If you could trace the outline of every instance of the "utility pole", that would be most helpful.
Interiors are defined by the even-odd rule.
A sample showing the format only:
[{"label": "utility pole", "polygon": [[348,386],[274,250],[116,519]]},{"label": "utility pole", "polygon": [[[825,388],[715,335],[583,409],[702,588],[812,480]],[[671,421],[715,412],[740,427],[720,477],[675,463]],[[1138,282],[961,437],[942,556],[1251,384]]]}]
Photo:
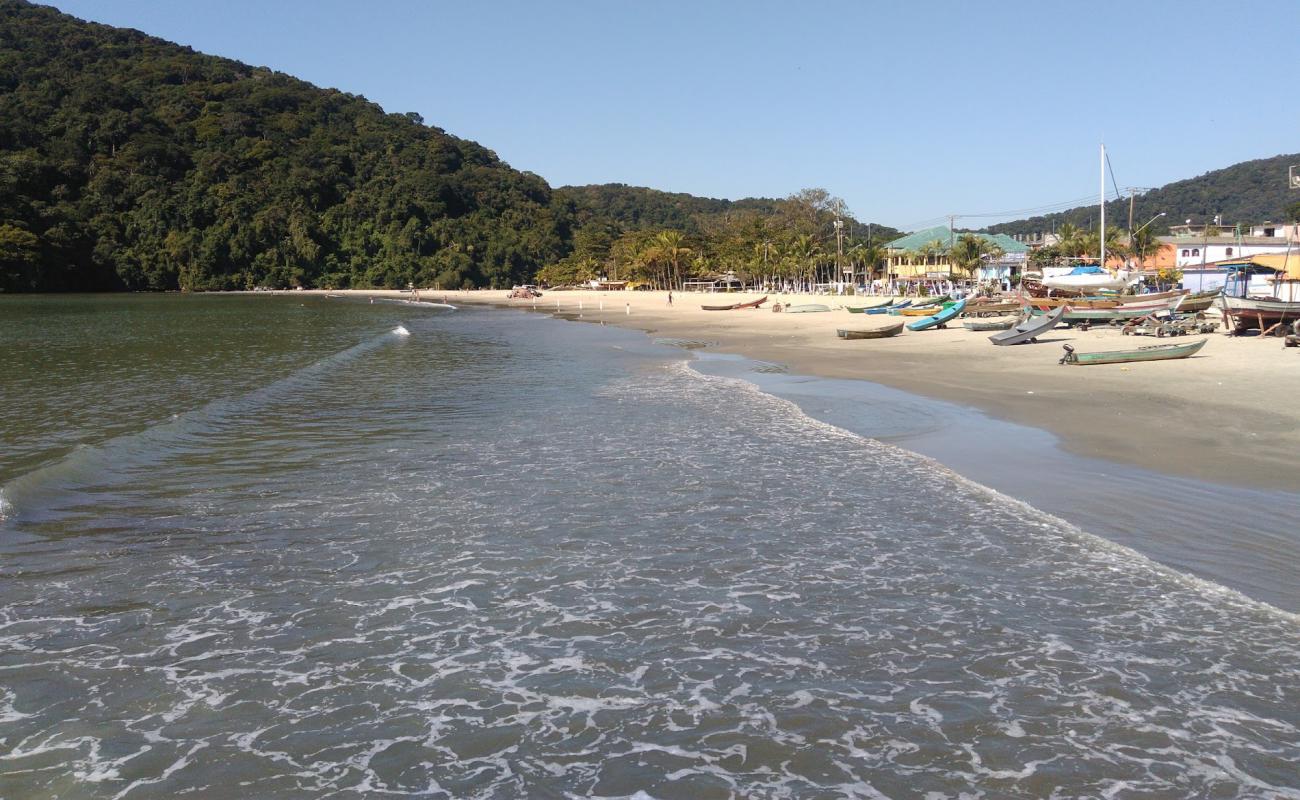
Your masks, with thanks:
[{"label": "utility pole", "polygon": [[952,263],[952,256],[955,243],[955,231],[954,224],[957,215],[948,215],[949,220],[950,236],[948,255],[949,272],[948,275],[950,281],[953,278]]}]

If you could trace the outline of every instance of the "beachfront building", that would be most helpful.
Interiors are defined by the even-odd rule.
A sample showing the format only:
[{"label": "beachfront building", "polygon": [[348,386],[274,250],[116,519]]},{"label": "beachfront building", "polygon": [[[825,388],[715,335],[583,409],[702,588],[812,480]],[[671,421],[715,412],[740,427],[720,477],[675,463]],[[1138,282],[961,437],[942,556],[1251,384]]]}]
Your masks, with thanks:
[{"label": "beachfront building", "polygon": [[946,226],[937,226],[911,233],[886,244],[886,269],[889,280],[894,283],[922,283],[940,281],[954,282],[988,280],[1006,283],[1022,270],[1029,253],[1029,246],[1004,234],[974,233],[977,237],[995,246],[995,255],[984,258],[979,266],[972,270],[953,264],[949,257],[950,246],[966,232],[955,232]]},{"label": "beachfront building", "polygon": [[1181,287],[1194,291],[1205,291],[1224,288],[1229,294],[1259,296],[1280,296],[1288,300],[1292,294],[1300,295],[1297,286],[1300,282],[1300,251],[1291,253],[1257,255],[1245,258],[1236,258],[1201,264],[1190,265],[1182,269]]},{"label": "beachfront building", "polygon": [[1170,226],[1171,235],[1160,237],[1161,241],[1173,247],[1176,267],[1183,270],[1233,259],[1246,259],[1257,255],[1284,254],[1300,245],[1300,224],[1276,224],[1268,222],[1256,225],[1217,226],[1212,224],[1195,225],[1190,223]]}]

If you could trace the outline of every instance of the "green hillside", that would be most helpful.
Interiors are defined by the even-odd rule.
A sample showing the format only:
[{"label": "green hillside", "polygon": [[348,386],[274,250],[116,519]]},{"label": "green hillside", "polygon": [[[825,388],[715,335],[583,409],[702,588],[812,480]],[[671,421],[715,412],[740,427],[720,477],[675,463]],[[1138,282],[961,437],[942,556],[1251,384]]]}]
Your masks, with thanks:
[{"label": "green hillside", "polygon": [[546,181],[512,169],[483,147],[425,126],[416,115],[389,114],[362,97],[320,88],[269,70],[206,55],[133,31],[93,24],[18,0],[0,0],[0,289],[226,289],[261,285],[400,286],[409,281],[450,286],[515,283],[567,252],[569,233],[563,205],[553,205]]},{"label": "green hillside", "polygon": [[[1189,179],[1178,181],[1139,195],[1134,200],[1133,220],[1135,228],[1162,211],[1167,215],[1151,224],[1151,230],[1157,233],[1166,232],[1169,224],[1179,224],[1189,218],[1198,223],[1209,221],[1216,215],[1221,215],[1225,225],[1285,220],[1287,209],[1300,199],[1300,192],[1287,186],[1288,165],[1300,164],[1300,153],[1243,162]],[[1084,228],[1097,219],[1098,210],[1095,204],[1057,213],[989,226],[987,230],[994,233],[1027,234],[1055,230],[1066,222]],[[1127,226],[1129,211],[1128,198],[1108,202],[1106,208],[1108,220]]]}]

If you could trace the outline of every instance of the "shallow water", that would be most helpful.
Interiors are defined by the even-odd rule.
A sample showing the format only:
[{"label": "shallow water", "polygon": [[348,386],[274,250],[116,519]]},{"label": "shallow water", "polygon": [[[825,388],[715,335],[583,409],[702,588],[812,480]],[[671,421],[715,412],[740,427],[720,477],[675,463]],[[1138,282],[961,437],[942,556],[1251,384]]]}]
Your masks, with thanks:
[{"label": "shallow water", "polygon": [[1091,535],[903,450],[821,422],[743,381],[699,374],[680,351],[630,332],[515,313],[276,298],[0,298],[0,335],[24,344],[5,355],[0,470],[0,787],[4,796],[170,797],[180,791],[265,797],[403,795],[455,797],[573,796],[730,797],[1300,796],[1300,630],[1295,617]]}]

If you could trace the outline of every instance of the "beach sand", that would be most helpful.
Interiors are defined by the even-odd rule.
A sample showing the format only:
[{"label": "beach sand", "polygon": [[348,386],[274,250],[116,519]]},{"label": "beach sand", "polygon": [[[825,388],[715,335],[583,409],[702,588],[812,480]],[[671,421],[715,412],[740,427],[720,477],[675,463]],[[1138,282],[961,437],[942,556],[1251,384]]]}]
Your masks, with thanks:
[{"label": "beach sand", "polygon": [[[899,317],[850,314],[840,306],[862,303],[865,298],[775,295],[759,310],[703,311],[700,305],[750,301],[761,295],[674,293],[671,307],[666,292],[549,291],[536,300],[508,300],[506,291],[421,291],[423,301],[484,304],[550,313],[589,322],[636,328],[660,337],[708,342],[721,351],[785,365],[793,372],[824,377],[863,379],[935,398],[973,406],[993,416],[1052,431],[1066,449],[1082,455],[1135,465],[1159,472],[1257,488],[1300,489],[1300,349],[1283,347],[1281,338],[1230,337],[1223,333],[1167,339],[1122,335],[1117,328],[1057,329],[1033,344],[995,348],[986,333],[969,332],[956,323],[943,330],[907,331],[886,340],[840,340],[836,328],[877,326]],[[1117,365],[1061,366],[1062,344],[1069,343],[1081,352],[1111,350],[1208,337],[1209,341],[1196,357],[1181,360]],[[775,301],[830,304],[831,312],[804,314],[773,313],[769,307]]]}]

